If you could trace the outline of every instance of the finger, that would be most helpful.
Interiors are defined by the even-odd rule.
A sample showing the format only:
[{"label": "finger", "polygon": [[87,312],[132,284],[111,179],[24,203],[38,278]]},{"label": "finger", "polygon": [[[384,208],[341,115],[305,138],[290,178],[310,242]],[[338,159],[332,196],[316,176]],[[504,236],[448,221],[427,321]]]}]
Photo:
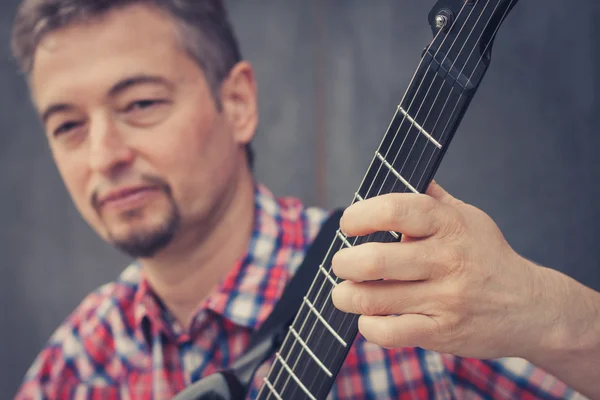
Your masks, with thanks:
[{"label": "finger", "polygon": [[374,242],[362,244],[351,248],[342,249],[335,254],[332,260],[332,268],[335,275],[342,279],[358,282],[371,281],[382,279],[391,279],[405,281],[414,281],[431,279],[434,263],[430,255],[434,252],[429,249],[430,244],[423,241],[412,241],[414,242],[390,243],[382,243]]},{"label": "finger", "polygon": [[462,202],[454,197],[450,194],[444,189],[433,179],[426,191],[426,194],[439,201],[445,204],[454,205]]},{"label": "finger", "polygon": [[355,203],[345,210],[340,221],[340,228],[347,236],[361,236],[380,231],[394,231],[414,237],[427,237],[435,234],[442,226],[451,222],[451,212],[439,202],[428,195],[409,193],[394,193],[375,197]]},{"label": "finger", "polygon": [[369,341],[389,349],[397,349],[407,347],[414,347],[431,348],[430,344],[439,332],[439,326],[434,317],[420,314],[407,314],[395,316],[359,316],[358,326],[360,333]]},{"label": "finger", "polygon": [[364,282],[359,283],[348,281],[341,282],[332,291],[332,300],[335,307],[344,312],[365,315],[387,315],[424,312],[429,305],[431,298],[428,294],[431,289],[427,286],[427,282],[403,282],[402,281],[388,281]]}]

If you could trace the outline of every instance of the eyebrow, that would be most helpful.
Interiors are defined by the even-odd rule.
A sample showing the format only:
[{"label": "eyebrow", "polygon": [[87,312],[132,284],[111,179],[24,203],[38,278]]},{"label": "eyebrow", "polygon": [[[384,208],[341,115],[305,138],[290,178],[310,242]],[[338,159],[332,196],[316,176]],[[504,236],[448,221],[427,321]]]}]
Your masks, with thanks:
[{"label": "eyebrow", "polygon": [[137,75],[126,78],[118,82],[109,90],[108,95],[110,97],[114,97],[132,87],[144,84],[156,84],[166,86],[170,89],[174,85],[169,81],[163,77],[152,75]]},{"label": "eyebrow", "polygon": [[71,110],[75,107],[71,105],[65,103],[61,103],[59,104],[54,104],[45,109],[43,113],[41,118],[44,124],[46,124],[47,120],[54,114]]},{"label": "eyebrow", "polygon": [[[123,79],[112,86],[108,93],[108,97],[113,98],[132,87],[145,84],[153,84],[167,86],[170,90],[173,86],[172,82],[159,76],[141,74],[129,77]],[[55,103],[57,104],[52,104],[43,111],[41,118],[44,124],[45,124],[50,117],[54,114],[61,112],[69,111],[75,108],[73,105],[65,103]]]}]

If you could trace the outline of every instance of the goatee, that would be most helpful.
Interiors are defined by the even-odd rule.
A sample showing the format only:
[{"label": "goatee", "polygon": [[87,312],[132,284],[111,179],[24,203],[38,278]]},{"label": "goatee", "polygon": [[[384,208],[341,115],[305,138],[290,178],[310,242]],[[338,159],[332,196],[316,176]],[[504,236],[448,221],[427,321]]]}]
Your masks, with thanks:
[{"label": "goatee", "polygon": [[[172,207],[164,223],[152,230],[133,233],[126,238],[120,239],[112,238],[112,243],[120,250],[132,258],[151,258],[159,251],[166,247],[172,240],[180,224],[180,215],[176,207]],[[135,210],[126,213],[122,218],[138,218],[141,211]]]}]

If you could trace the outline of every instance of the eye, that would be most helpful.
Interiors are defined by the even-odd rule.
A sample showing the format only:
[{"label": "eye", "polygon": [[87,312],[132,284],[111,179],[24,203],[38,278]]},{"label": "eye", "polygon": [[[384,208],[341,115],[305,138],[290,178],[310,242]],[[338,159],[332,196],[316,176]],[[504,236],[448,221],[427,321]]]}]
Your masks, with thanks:
[{"label": "eye", "polygon": [[171,103],[173,102],[163,98],[148,98],[134,101],[127,103],[125,107],[120,109],[119,112],[124,118],[125,121],[135,126],[142,127],[148,127],[159,123],[168,117]]},{"label": "eye", "polygon": [[82,122],[78,121],[68,121],[62,124],[52,132],[53,136],[57,136],[68,133],[78,127],[82,125]]},{"label": "eye", "polygon": [[163,101],[156,99],[143,99],[145,100],[141,100],[135,101],[131,103],[126,107],[124,111],[129,112],[148,109],[163,103]]}]

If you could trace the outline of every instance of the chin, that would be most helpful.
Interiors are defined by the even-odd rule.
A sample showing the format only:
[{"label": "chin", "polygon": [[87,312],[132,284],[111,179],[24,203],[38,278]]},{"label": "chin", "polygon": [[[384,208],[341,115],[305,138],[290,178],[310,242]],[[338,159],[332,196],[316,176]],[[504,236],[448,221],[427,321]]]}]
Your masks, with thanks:
[{"label": "chin", "polygon": [[109,242],[124,253],[133,258],[152,258],[160,251],[167,247],[172,241],[180,226],[181,218],[177,208],[173,207],[159,218],[154,214],[151,221],[144,221],[146,216],[142,215],[137,211],[126,212],[121,215],[114,227],[107,226],[108,236]]}]

